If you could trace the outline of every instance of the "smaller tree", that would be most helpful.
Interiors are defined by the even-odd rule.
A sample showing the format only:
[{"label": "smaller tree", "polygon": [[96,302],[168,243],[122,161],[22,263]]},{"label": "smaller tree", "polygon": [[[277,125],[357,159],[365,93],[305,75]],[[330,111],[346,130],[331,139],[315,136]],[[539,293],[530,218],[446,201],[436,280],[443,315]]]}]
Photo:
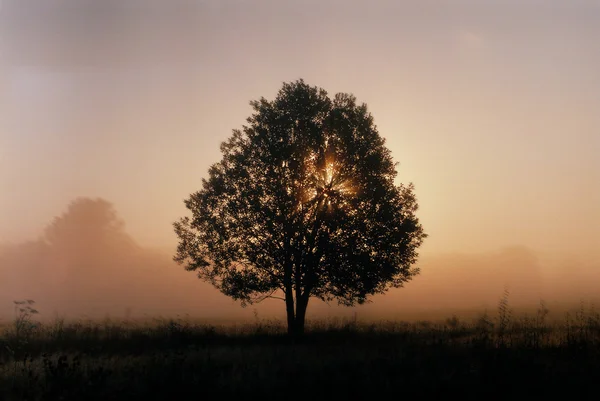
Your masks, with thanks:
[{"label": "smaller tree", "polygon": [[55,218],[45,229],[43,238],[47,245],[47,264],[52,270],[52,275],[57,278],[53,286],[56,291],[54,295],[67,305],[85,302],[87,313],[92,313],[94,304],[98,311],[115,304],[126,291],[121,289],[132,281],[136,259],[140,253],[140,248],[126,231],[124,222],[110,202],[100,198],[94,199],[82,197],[72,201],[65,212]]},{"label": "smaller tree", "polygon": [[95,199],[80,197],[70,203],[66,212],[54,219],[46,228],[44,232],[44,238],[52,247],[74,250],[83,250],[91,248],[133,246],[133,240],[124,232],[124,222],[119,216],[111,203],[101,198]]}]

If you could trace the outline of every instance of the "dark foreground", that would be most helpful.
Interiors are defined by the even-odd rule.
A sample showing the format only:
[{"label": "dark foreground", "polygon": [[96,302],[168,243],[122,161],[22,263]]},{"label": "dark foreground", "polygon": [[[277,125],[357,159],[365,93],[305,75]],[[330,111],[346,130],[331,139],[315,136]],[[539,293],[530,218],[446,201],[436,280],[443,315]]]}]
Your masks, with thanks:
[{"label": "dark foreground", "polygon": [[177,321],[165,321],[152,326],[130,323],[107,322],[35,325],[26,320],[7,327],[0,338],[0,392],[5,400],[206,400],[236,397],[247,400],[257,397],[288,400],[305,399],[309,400],[372,399],[378,397],[388,399],[438,399],[454,396],[470,399],[598,399],[600,390],[600,320],[595,316],[577,316],[558,324],[545,323],[542,316],[519,320],[505,315],[493,318],[483,317],[469,324],[452,319],[440,324],[425,323],[382,323],[370,325],[352,322],[313,324],[303,339],[294,341],[283,334],[284,329],[276,323],[257,322],[255,326],[220,328]]}]

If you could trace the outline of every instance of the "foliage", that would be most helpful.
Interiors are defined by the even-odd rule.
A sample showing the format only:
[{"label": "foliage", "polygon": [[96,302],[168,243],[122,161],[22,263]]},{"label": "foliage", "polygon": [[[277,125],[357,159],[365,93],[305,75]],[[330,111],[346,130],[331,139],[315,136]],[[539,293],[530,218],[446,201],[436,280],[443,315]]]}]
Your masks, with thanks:
[{"label": "foliage", "polygon": [[116,233],[121,231],[123,227],[123,222],[119,219],[112,205],[108,202],[102,199],[78,198],[69,204],[68,210],[60,216],[56,217],[50,225],[45,229],[45,237],[49,243],[53,244],[58,243],[65,242],[67,239],[73,241],[79,236],[88,236],[99,237],[107,233]]},{"label": "foliage", "polygon": [[368,296],[401,286],[416,274],[417,249],[426,236],[415,214],[418,208],[412,185],[396,185],[396,166],[365,104],[358,105],[354,96],[338,92],[331,100],[324,89],[309,86],[300,80],[284,84],[274,101],[263,99],[251,102],[254,112],[242,130],[234,130],[230,139],[221,145],[222,160],[211,167],[200,191],[192,194],[184,203],[193,215],[173,224],[180,241],[175,259],[201,278],[210,282],[225,294],[245,304],[260,301],[278,292],[283,293],[288,313],[288,323],[296,323],[302,328],[309,296],[327,301],[335,300],[344,305],[366,302]]},{"label": "foliage", "polygon": [[[506,318],[504,327],[486,325],[487,341],[482,342],[479,323],[448,319],[446,323],[428,322],[363,322],[354,318],[347,320],[309,321],[307,335],[301,339],[284,336],[285,328],[278,322],[261,321],[249,326],[218,327],[177,319],[162,320],[152,324],[113,321],[95,322],[57,322],[61,330],[50,325],[38,327],[19,355],[0,350],[0,390],[9,399],[34,399],[93,400],[198,398],[200,392],[205,395],[263,397],[286,393],[290,399],[305,399],[319,389],[319,397],[337,397],[350,398],[389,395],[389,391],[401,387],[404,394],[411,397],[445,397],[458,395],[481,398],[493,395],[502,399],[529,392],[537,397],[566,392],[577,398],[584,397],[600,378],[597,366],[600,359],[600,327],[597,313],[593,309],[579,310],[576,318],[537,327],[538,317],[548,315],[548,310],[541,307],[534,317],[519,319],[513,315]],[[10,330],[0,334],[0,342],[10,335]],[[531,336],[541,334],[534,343]],[[497,317],[502,322],[500,308]]]}]

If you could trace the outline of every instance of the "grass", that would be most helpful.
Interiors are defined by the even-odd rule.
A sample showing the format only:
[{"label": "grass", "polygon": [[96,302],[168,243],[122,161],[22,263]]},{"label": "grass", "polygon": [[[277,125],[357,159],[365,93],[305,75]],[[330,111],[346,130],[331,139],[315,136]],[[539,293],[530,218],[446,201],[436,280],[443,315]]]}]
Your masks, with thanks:
[{"label": "grass", "polygon": [[600,316],[592,309],[582,307],[559,322],[548,320],[549,311],[543,305],[531,316],[516,316],[509,307],[507,293],[494,314],[485,313],[471,321],[462,321],[455,316],[440,322],[401,322],[385,321],[369,323],[352,320],[310,321],[306,337],[299,339],[287,338],[282,322],[258,320],[252,324],[233,326],[214,326],[185,319],[158,320],[153,323],[129,321],[88,321],[37,323],[27,304],[21,304],[13,325],[5,326],[0,336],[0,392],[6,400],[150,400],[279,397],[287,399],[332,399],[387,396],[397,398],[445,397],[458,395],[464,398],[506,399],[529,397],[561,398],[562,393],[578,399],[591,399],[600,379]]}]

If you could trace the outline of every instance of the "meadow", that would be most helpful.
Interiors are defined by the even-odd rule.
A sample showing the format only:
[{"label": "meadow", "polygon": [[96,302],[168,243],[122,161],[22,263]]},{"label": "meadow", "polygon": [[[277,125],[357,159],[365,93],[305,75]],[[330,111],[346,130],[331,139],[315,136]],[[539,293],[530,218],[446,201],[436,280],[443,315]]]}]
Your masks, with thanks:
[{"label": "meadow", "polygon": [[58,319],[49,323],[37,323],[34,303],[15,303],[15,320],[3,326],[0,336],[0,393],[4,400],[146,400],[249,398],[260,397],[295,399],[423,398],[456,396],[481,399],[560,398],[595,399],[600,376],[600,314],[582,304],[577,309],[550,321],[551,313],[543,304],[529,314],[515,313],[504,297],[495,311],[467,320],[454,316],[440,321],[364,321],[353,319],[309,320],[307,334],[301,338],[290,338],[282,321],[259,319],[250,324],[216,325],[185,318],[138,321],[133,320],[69,321]]}]

